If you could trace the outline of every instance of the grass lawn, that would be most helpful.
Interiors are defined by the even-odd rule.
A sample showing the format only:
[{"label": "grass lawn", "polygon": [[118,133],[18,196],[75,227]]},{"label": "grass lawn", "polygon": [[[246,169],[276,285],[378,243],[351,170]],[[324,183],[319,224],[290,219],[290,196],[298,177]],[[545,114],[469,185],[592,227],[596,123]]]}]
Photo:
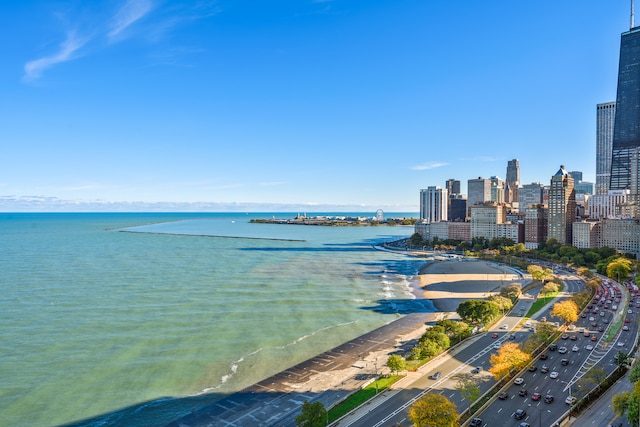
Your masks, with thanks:
[{"label": "grass lawn", "polygon": [[398,375],[380,378],[371,384],[356,392],[329,410],[329,422],[333,422],[364,403],[376,395],[376,383],[377,385],[377,393],[381,392],[403,377]]}]

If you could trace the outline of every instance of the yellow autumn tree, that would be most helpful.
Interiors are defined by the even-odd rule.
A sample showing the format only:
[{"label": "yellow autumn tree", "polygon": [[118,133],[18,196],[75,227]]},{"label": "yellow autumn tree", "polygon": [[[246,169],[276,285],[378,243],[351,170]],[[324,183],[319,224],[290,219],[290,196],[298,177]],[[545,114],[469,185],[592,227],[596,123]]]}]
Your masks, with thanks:
[{"label": "yellow autumn tree", "polygon": [[558,317],[562,319],[567,323],[571,323],[577,321],[578,315],[579,310],[577,305],[574,301],[570,300],[565,300],[554,304],[554,305],[550,314],[551,316]]},{"label": "yellow autumn tree", "polygon": [[460,418],[458,414],[456,405],[444,396],[440,394],[431,393],[427,393],[410,407],[408,414],[408,418],[413,423],[415,427],[430,427],[434,426],[443,427],[458,427]]},{"label": "yellow autumn tree", "polygon": [[491,367],[489,368],[488,372],[493,375],[496,380],[499,380],[513,371],[518,371],[528,364],[531,359],[531,355],[522,350],[519,344],[511,342],[502,345],[496,354],[492,354],[490,358]]}]

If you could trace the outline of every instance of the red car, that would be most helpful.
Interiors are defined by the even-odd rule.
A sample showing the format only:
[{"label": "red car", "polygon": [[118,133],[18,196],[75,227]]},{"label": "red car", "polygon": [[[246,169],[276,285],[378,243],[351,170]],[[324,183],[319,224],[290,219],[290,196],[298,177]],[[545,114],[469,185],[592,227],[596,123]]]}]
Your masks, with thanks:
[{"label": "red car", "polygon": [[631,322],[630,319],[628,319],[628,318],[624,320],[624,323],[630,323]]},{"label": "red car", "polygon": [[593,335],[591,338],[591,341],[595,341],[593,342],[597,341],[597,336]]},{"label": "red car", "polygon": [[536,401],[540,400],[541,396],[541,394],[537,392],[534,392],[531,396],[531,400]]},{"label": "red car", "polygon": [[494,339],[498,338],[498,334],[497,333],[493,333],[491,337]]}]

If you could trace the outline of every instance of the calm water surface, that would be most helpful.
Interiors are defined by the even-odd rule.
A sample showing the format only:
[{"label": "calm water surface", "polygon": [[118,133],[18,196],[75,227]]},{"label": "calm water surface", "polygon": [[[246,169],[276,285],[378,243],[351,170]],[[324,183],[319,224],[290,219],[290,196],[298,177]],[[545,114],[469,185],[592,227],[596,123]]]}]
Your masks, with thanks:
[{"label": "calm water surface", "polygon": [[397,314],[382,314],[373,310],[383,298],[411,298],[409,282],[423,262],[416,259],[374,250],[371,245],[412,235],[413,227],[327,227],[251,224],[249,218],[270,218],[271,214],[0,214],[0,426],[48,426],[80,421],[86,425],[161,425],[215,400],[219,395],[236,391],[397,318]]}]

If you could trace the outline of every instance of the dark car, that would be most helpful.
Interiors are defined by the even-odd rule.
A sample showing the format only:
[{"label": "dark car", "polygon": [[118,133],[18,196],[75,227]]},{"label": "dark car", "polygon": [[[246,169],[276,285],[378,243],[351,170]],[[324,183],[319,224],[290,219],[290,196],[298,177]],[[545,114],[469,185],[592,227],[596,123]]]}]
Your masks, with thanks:
[{"label": "dark car", "polygon": [[527,396],[528,393],[526,389],[522,389],[518,391],[518,395],[521,396]]},{"label": "dark car", "polygon": [[556,349],[558,348],[557,344],[552,344],[549,346],[549,350],[552,351],[558,350]]},{"label": "dark car", "polygon": [[506,400],[508,397],[508,393],[504,392],[502,392],[498,395],[498,399],[502,400]]},{"label": "dark car", "polygon": [[469,427],[480,427],[482,424],[482,419],[480,418],[473,418],[469,424]]},{"label": "dark car", "polygon": [[534,365],[533,365],[529,367],[528,371],[531,372],[535,372],[537,369],[538,368]]},{"label": "dark car", "polygon": [[441,372],[437,371],[439,372],[436,372],[429,377],[430,379],[435,380],[439,379],[441,375]]},{"label": "dark car", "polygon": [[540,360],[544,360],[548,359],[548,355],[545,353],[540,355]]},{"label": "dark car", "polygon": [[569,364],[569,360],[567,359],[562,359],[561,361],[561,365],[566,366]]},{"label": "dark car", "polygon": [[552,395],[548,394],[544,396],[544,402],[547,403],[552,403],[554,401],[554,397]]},{"label": "dark car", "polygon": [[526,415],[526,411],[522,409],[517,409],[514,414],[514,418],[519,420],[523,419]]}]

